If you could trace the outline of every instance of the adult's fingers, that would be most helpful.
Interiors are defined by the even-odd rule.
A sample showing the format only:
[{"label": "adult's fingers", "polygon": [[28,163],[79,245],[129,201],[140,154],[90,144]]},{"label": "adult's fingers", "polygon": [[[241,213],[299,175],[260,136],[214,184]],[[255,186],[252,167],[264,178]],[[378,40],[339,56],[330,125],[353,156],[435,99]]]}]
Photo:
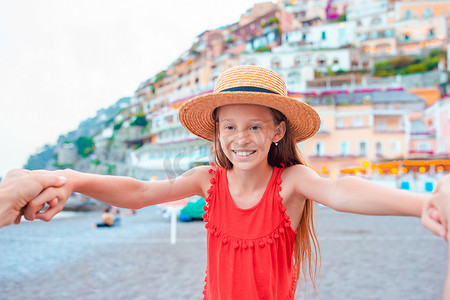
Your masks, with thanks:
[{"label": "adult's fingers", "polygon": [[436,212],[436,206],[434,206],[432,200],[431,202],[431,199],[424,204],[422,212],[421,221],[422,225],[433,233],[444,238],[446,237],[446,227],[436,215],[435,210]]},{"label": "adult's fingers", "polygon": [[421,222],[424,227],[429,230],[436,235],[445,238],[446,236],[446,229],[443,225],[442,223],[437,222],[433,219],[429,217],[422,217],[422,221]]},{"label": "adult's fingers", "polygon": [[5,177],[3,178],[2,182],[7,182],[16,178],[22,177],[28,175],[31,171],[24,169],[12,169],[7,172]]},{"label": "adult's fingers", "polygon": [[47,174],[33,173],[30,175],[32,179],[37,181],[42,187],[44,189],[48,187],[60,187],[65,184],[68,181],[65,177],[52,174]]},{"label": "adult's fingers", "polygon": [[14,221],[15,222],[13,223],[17,225],[20,224],[22,216],[23,215],[22,212],[20,213],[19,214]]},{"label": "adult's fingers", "polygon": [[438,195],[434,195],[429,201],[427,204],[429,208],[429,211],[430,217],[443,224],[443,225],[447,230],[448,222],[448,217],[446,213],[445,212],[445,208],[443,207],[444,203],[438,200],[442,198]]}]

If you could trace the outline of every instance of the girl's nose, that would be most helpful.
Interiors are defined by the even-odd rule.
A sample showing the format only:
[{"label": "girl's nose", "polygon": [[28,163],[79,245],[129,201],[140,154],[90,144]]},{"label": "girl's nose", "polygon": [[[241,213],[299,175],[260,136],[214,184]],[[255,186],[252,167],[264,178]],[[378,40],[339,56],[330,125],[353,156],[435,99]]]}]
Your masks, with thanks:
[{"label": "girl's nose", "polygon": [[245,145],[249,143],[249,132],[246,130],[239,130],[236,134],[235,138],[234,139],[236,143],[236,144],[241,145],[239,146]]}]

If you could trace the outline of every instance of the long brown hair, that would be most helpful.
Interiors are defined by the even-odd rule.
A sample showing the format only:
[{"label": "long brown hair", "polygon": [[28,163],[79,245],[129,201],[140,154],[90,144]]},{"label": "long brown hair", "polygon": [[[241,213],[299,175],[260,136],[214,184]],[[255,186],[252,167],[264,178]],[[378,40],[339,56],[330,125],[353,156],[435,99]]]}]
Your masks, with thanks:
[{"label": "long brown hair", "polygon": [[[315,230],[313,214],[313,201],[306,199],[300,222],[297,228],[297,232],[295,240],[293,256],[297,282],[300,286],[299,278],[301,272],[305,283],[308,276],[315,292],[317,295],[316,279],[320,255],[320,249]],[[269,108],[273,116],[275,126],[284,121],[286,125],[286,131],[284,137],[279,141],[277,146],[272,143],[268,155],[268,164],[273,167],[289,166],[298,164],[305,165],[307,164],[302,160],[297,146],[291,133],[289,123],[284,114],[273,108]],[[231,169],[233,166],[232,162],[226,156],[220,144],[217,123],[219,122],[218,115],[218,109],[214,109],[213,116],[215,123],[215,133],[213,143],[213,155],[215,164],[227,170]]]}]

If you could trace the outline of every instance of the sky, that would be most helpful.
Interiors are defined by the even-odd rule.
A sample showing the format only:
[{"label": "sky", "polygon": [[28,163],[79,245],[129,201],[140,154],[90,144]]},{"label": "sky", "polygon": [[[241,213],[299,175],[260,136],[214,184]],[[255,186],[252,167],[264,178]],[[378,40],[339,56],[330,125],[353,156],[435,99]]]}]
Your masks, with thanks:
[{"label": "sky", "polygon": [[59,136],[77,128],[81,121],[93,116],[99,108],[107,107],[122,97],[132,96],[139,84],[164,69],[190,47],[196,36],[208,29],[212,29],[238,21],[241,14],[262,0],[187,0],[165,1],[141,0],[52,0],[0,0],[0,177],[5,175],[8,170],[23,167],[28,157],[46,144],[55,144]]}]

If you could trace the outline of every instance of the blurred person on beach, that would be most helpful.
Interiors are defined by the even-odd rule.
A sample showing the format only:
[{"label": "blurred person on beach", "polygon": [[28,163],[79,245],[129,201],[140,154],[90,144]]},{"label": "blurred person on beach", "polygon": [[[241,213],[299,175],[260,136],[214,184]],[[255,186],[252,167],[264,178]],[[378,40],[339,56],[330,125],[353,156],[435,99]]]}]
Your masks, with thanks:
[{"label": "blurred person on beach", "polygon": [[[445,175],[439,182],[434,189],[432,198],[427,203],[424,209],[428,215],[428,217],[423,219],[424,226],[437,235],[442,236],[447,242],[449,239],[449,232],[448,228],[450,217],[450,175]],[[447,273],[443,290],[443,300],[450,300],[450,260],[447,263]],[[450,257],[450,248],[449,250],[448,257]]]},{"label": "blurred person on beach", "polygon": [[[16,224],[20,223],[21,211],[28,203],[28,202],[36,197],[47,187],[59,187],[65,184],[67,178],[53,174],[38,174],[28,170],[16,169],[8,172],[0,183],[0,227],[12,224],[14,221]],[[54,198],[43,203],[40,209],[42,209],[46,203],[50,208],[58,204],[58,200]]]},{"label": "blurred person on beach", "polygon": [[114,219],[114,215],[111,212],[111,207],[106,207],[103,212],[101,216],[101,222],[96,224],[96,226],[97,228],[102,227],[111,227],[115,225]]},{"label": "blurred person on beach", "polygon": [[[66,199],[75,191],[115,206],[133,209],[177,200],[196,195],[205,199],[205,212],[203,216],[207,230],[207,272],[203,294],[206,299],[294,299],[297,286],[311,280],[313,290],[317,293],[316,282],[320,253],[313,217],[313,201],[341,212],[374,215],[422,216],[424,204],[432,196],[387,187],[353,176],[349,176],[333,180],[321,177],[303,162],[296,144],[315,135],[321,126],[318,113],[307,104],[287,96],[286,86],[281,76],[271,70],[254,66],[240,66],[229,69],[218,77],[214,92],[197,96],[185,102],[179,110],[179,119],[182,125],[192,133],[213,143],[212,151],[214,160],[210,167],[205,166],[195,167],[175,179],[143,181],[125,177],[96,175],[67,170],[55,172],[68,178],[67,184],[60,188],[48,188],[29,204],[24,212],[26,219],[50,219],[63,208]],[[43,212],[39,212],[42,203],[58,197],[58,204]]]},{"label": "blurred person on beach", "polygon": [[113,207],[112,211],[114,218],[114,226],[120,226],[121,222],[121,213],[119,208],[115,207]]}]

